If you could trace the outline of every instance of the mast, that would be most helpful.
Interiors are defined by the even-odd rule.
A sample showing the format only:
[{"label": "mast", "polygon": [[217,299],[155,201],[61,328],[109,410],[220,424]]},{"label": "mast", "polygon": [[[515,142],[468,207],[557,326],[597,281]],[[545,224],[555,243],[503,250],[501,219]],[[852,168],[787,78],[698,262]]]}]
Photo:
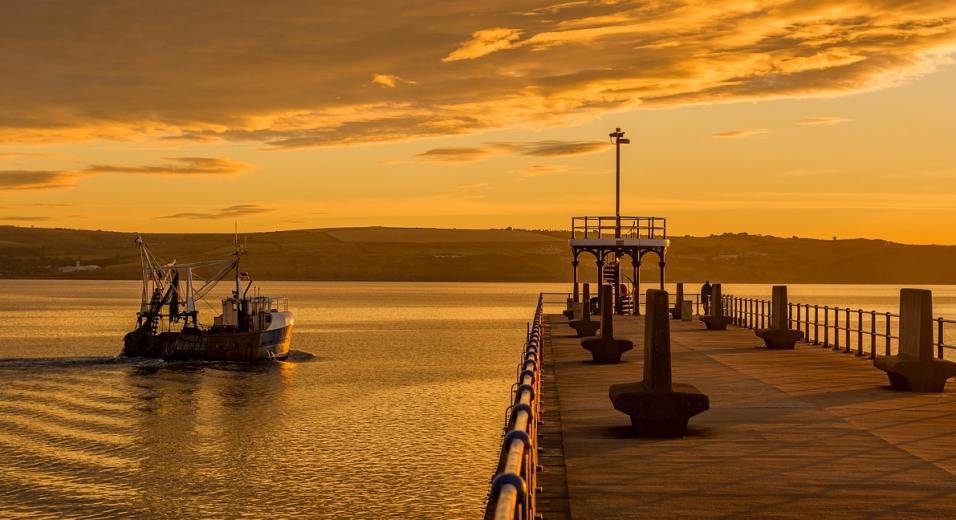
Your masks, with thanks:
[{"label": "mast", "polygon": [[238,230],[237,223],[235,223],[235,236],[234,240],[236,261],[235,264],[235,286],[236,288],[235,293],[237,300],[240,299],[241,291],[240,275],[239,264],[241,254],[240,251],[240,247],[238,239]]}]

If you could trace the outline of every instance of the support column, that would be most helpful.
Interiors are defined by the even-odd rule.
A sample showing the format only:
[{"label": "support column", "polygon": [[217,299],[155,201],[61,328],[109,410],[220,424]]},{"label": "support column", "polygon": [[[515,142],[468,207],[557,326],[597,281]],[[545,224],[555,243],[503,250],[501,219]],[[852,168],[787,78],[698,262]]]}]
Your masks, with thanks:
[{"label": "support column", "polygon": [[660,290],[664,290],[665,280],[665,268],[666,262],[662,261],[659,262],[660,270]]},{"label": "support column", "polygon": [[578,267],[579,263],[576,259],[572,261],[573,271],[573,282],[575,290],[575,296],[577,295],[578,279]]},{"label": "support column", "polygon": [[641,262],[639,259],[634,267],[635,273],[634,279],[635,287],[635,296],[636,300],[635,309],[635,315],[641,316],[640,307],[640,270]]},{"label": "support column", "polygon": [[638,270],[633,257],[631,257],[632,263],[632,297],[634,301],[634,315],[640,315],[640,295],[639,291]]},{"label": "support column", "polygon": [[602,287],[604,284],[603,276],[604,260],[603,253],[598,257],[597,264],[597,282],[598,287]]}]

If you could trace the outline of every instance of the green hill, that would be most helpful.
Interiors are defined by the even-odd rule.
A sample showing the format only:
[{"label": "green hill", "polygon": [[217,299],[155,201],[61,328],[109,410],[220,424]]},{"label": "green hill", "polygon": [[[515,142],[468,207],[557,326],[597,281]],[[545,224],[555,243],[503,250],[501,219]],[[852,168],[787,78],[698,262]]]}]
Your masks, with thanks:
[{"label": "green hill", "polygon": [[[446,281],[497,281],[564,282],[571,280],[571,255],[566,231],[425,229],[372,227],[283,231],[241,235],[250,252],[243,259],[243,268],[262,280]],[[823,240],[773,237],[743,234],[724,234],[716,237],[672,237],[667,256],[667,280],[775,283],[850,283],[945,284],[956,283],[956,246],[922,246],[898,244],[879,240]],[[0,278],[129,279],[140,279],[139,249],[134,243],[135,233],[0,226]],[[165,260],[180,262],[226,258],[233,249],[232,234],[145,234],[141,235],[153,252]],[[658,280],[657,257],[650,255],[642,272],[643,281]],[[582,256],[581,277],[585,280],[595,279],[593,257]],[[78,261],[83,265],[98,265],[99,270],[60,272],[61,267],[75,266]]]}]

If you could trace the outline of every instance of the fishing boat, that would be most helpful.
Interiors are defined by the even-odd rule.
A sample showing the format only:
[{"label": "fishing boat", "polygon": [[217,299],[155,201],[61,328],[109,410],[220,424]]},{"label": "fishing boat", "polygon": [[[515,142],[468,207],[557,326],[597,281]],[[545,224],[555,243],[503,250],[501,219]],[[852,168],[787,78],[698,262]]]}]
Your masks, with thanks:
[{"label": "fishing boat", "polygon": [[[288,309],[288,299],[264,296],[255,291],[249,295],[253,282],[247,273],[239,271],[240,259],[246,252],[237,239],[232,259],[182,264],[160,261],[150,250],[140,236],[134,240],[140,248],[143,276],[142,300],[135,329],[125,335],[122,356],[157,358],[167,360],[254,361],[286,358],[289,352],[295,316]],[[216,284],[231,273],[235,275],[235,288],[230,297],[221,300],[221,312],[210,325],[201,323],[197,306]]]}]

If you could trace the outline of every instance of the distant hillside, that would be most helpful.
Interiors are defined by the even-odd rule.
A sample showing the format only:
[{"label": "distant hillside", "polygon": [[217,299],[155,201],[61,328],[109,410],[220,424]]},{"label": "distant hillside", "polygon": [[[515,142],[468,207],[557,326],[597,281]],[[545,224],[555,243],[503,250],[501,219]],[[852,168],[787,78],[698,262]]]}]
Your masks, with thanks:
[{"label": "distant hillside", "polygon": [[[243,268],[261,280],[450,281],[498,281],[561,282],[571,281],[571,253],[567,242],[568,232],[521,230],[470,230],[373,227],[285,231],[242,235],[250,252],[243,259]],[[723,282],[949,284],[956,282],[956,246],[921,246],[897,244],[879,240],[840,240],[790,239],[742,234],[728,234],[706,237],[673,237],[667,253],[667,279],[674,281],[718,280]],[[0,278],[136,279],[140,277],[139,251],[133,240],[138,234],[94,231],[0,226]],[[232,234],[141,234],[154,253],[167,260],[189,261],[225,258],[232,249]],[[652,255],[645,258],[642,280],[657,281],[657,258]],[[582,256],[582,279],[589,280],[596,278],[592,256]],[[98,265],[96,270],[60,272],[59,268],[75,266],[78,260],[81,266]]]}]

